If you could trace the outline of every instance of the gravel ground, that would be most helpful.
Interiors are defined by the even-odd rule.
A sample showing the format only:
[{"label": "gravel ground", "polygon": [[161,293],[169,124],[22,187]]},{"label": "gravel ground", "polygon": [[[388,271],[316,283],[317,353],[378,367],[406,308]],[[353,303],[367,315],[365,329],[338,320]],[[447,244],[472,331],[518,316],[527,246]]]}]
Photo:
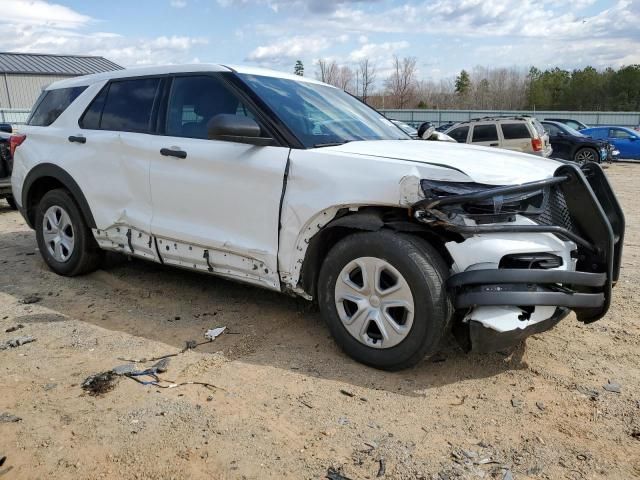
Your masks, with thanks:
[{"label": "gravel ground", "polygon": [[[274,478],[427,479],[481,478],[614,479],[640,478],[640,336],[637,288],[640,280],[640,235],[638,205],[638,165],[613,164],[607,171],[625,208],[628,226],[621,280],[615,290],[612,308],[605,319],[585,327],[570,316],[553,330],[531,338],[511,354],[474,355],[462,353],[453,343],[444,346],[439,356],[398,374],[376,371],[351,361],[336,348],[316,311],[296,299],[211,277],[118,257],[110,258],[102,270],[81,278],[61,278],[47,270],[37,251],[34,236],[18,214],[0,205],[0,343],[30,335],[36,341],[0,351],[0,477],[15,479],[177,478],[256,479]],[[126,363],[123,359],[142,359],[180,351],[188,340],[202,341],[205,330],[225,325],[228,331],[213,342],[172,357],[162,385],[203,382],[166,388],[140,384],[129,378],[116,376],[100,395],[92,395],[80,387],[87,377]]]}]

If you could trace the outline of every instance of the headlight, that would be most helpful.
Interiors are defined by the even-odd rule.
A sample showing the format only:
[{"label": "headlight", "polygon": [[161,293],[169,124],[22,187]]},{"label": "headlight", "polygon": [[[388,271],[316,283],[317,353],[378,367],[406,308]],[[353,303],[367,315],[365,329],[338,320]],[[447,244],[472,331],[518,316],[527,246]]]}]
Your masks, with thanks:
[{"label": "headlight", "polygon": [[[549,187],[538,190],[502,195],[497,195],[487,199],[470,203],[464,203],[449,205],[442,209],[450,213],[465,215],[473,219],[478,223],[493,223],[513,220],[514,214],[533,215],[538,215],[544,211],[548,197]],[[423,179],[420,184],[427,200],[450,196],[470,194],[492,189],[500,186],[468,182],[450,182],[436,181]]]}]

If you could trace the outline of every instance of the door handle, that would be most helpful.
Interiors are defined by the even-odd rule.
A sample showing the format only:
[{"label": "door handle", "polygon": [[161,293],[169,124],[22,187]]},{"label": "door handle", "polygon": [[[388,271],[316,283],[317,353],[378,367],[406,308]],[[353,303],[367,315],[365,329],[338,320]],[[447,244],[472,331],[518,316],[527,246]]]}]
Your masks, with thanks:
[{"label": "door handle", "polygon": [[187,157],[187,153],[185,151],[181,150],[177,150],[166,148],[162,148],[160,151],[161,155],[166,156],[171,156],[183,159]]},{"label": "door handle", "polygon": [[68,141],[70,142],[74,142],[82,144],[86,143],[86,137],[82,136],[73,136],[73,135],[68,137]]},{"label": "door handle", "polygon": [[498,147],[499,145],[499,143],[492,143],[488,145],[491,147]]}]

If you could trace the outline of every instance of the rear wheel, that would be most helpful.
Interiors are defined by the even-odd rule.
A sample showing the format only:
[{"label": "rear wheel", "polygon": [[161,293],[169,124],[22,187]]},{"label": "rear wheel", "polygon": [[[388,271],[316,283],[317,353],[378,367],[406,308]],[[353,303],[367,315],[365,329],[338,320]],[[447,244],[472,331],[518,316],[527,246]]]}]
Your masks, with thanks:
[{"label": "rear wheel", "polygon": [[586,147],[580,149],[575,153],[574,157],[574,161],[580,165],[584,164],[588,162],[599,162],[599,157],[598,152],[594,149]]},{"label": "rear wheel", "polygon": [[60,275],[73,276],[90,272],[97,269],[102,258],[102,253],[97,244],[78,207],[68,191],[60,188],[46,193],[38,204],[35,227],[38,246],[45,261],[52,270]]},{"label": "rear wheel", "polygon": [[397,370],[414,365],[427,355],[435,354],[448,329],[452,310],[444,285],[448,270],[444,261],[432,246],[419,238],[387,231],[354,234],[338,242],[327,255],[321,270],[318,285],[318,296],[320,308],[336,341],[347,354],[361,362],[380,369]]}]

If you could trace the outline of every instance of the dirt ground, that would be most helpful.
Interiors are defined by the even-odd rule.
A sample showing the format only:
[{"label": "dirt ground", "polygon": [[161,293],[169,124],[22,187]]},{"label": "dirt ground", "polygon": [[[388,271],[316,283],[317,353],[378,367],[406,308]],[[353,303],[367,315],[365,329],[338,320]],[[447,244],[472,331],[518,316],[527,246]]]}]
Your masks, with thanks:
[{"label": "dirt ground", "polygon": [[[0,351],[0,460],[1,479],[96,479],[100,478],[137,479],[285,479],[365,479],[544,478],[551,479],[640,478],[640,339],[638,287],[640,280],[640,165],[616,164],[607,170],[626,211],[627,227],[622,277],[614,293],[613,306],[604,320],[583,326],[572,315],[553,330],[531,338],[511,354],[465,355],[451,341],[438,356],[402,373],[384,373],[355,363],[337,349],[317,313],[300,300],[219,279],[120,257],[110,258],[103,269],[82,278],[62,278],[48,271],[37,251],[34,235],[16,212],[0,205],[0,343],[21,336],[34,336],[35,342]],[[188,340],[203,341],[205,330],[226,325],[227,332],[213,342],[171,358],[168,370],[159,377],[176,383],[198,381],[215,385],[188,384],[169,389],[143,384],[118,376],[111,390],[94,397],[80,387],[87,376],[127,363],[121,359],[142,359],[180,351]],[[602,388],[610,381],[621,385],[619,394]],[[20,323],[25,327],[10,333],[4,331]]]}]

